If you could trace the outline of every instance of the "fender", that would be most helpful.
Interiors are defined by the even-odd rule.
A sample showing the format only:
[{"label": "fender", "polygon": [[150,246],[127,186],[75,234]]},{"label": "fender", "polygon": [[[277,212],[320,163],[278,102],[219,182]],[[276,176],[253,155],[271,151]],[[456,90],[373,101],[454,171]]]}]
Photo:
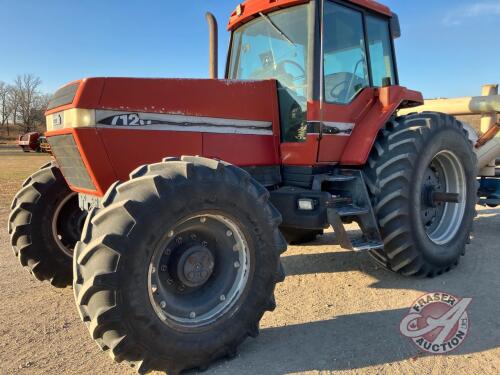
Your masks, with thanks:
[{"label": "fender", "polygon": [[398,109],[413,107],[423,104],[424,100],[421,92],[413,91],[401,86],[390,86],[377,89],[375,94],[377,98],[360,123],[363,125],[355,127],[342,154],[340,162],[341,165],[364,165],[367,161],[372,148],[379,132],[382,128]]}]

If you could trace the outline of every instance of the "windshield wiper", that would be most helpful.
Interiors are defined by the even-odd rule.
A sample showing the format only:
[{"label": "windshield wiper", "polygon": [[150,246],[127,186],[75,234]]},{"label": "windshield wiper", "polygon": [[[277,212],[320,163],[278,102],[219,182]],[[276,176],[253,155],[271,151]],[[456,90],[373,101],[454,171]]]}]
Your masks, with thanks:
[{"label": "windshield wiper", "polygon": [[296,46],[292,40],[273,22],[269,17],[261,12],[259,12],[259,15],[263,17],[275,30],[281,36],[293,46],[296,47]]}]

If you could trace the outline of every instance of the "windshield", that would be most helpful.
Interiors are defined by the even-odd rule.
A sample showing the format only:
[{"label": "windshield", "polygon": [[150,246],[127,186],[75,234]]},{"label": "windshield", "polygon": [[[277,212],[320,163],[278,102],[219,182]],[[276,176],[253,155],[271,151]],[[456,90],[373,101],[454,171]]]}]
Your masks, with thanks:
[{"label": "windshield", "polygon": [[308,76],[308,24],[310,7],[306,4],[263,15],[237,29],[233,35],[230,66],[228,79],[253,80],[276,79],[279,83],[280,108],[282,120],[282,138],[287,141],[299,141],[305,139],[305,115],[307,108]]}]

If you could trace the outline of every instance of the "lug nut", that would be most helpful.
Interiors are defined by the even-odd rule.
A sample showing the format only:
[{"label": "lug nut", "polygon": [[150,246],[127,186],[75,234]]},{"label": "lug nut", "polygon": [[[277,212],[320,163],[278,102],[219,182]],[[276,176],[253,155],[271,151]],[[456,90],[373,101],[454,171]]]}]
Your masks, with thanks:
[{"label": "lug nut", "polygon": [[174,233],[173,231],[169,231],[168,233],[168,237],[173,237]]},{"label": "lug nut", "polygon": [[152,273],[155,273],[156,272],[156,268],[154,267],[152,267],[151,270]]},{"label": "lug nut", "polygon": [[166,307],[166,302],[165,301],[161,301],[160,304],[160,306],[162,309]]},{"label": "lug nut", "polygon": [[167,283],[170,285],[174,284],[173,283],[173,280],[171,279],[167,279]]},{"label": "lug nut", "polygon": [[235,251],[235,252],[239,251],[239,246],[240,245],[237,244],[233,245],[233,251]]},{"label": "lug nut", "polygon": [[196,234],[191,234],[190,237],[192,240],[196,240],[197,237]]},{"label": "lug nut", "polygon": [[236,262],[235,260],[234,265],[235,268],[239,268],[240,266],[240,264],[237,260]]},{"label": "lug nut", "polygon": [[193,319],[196,317],[196,313],[195,312],[191,312],[189,315],[190,318]]},{"label": "lug nut", "polygon": [[202,244],[203,247],[207,247],[208,245],[207,241],[203,241]]},{"label": "lug nut", "polygon": [[206,218],[205,217],[201,217],[200,220],[201,223],[205,223],[206,222]]},{"label": "lug nut", "polygon": [[161,265],[160,268],[161,272],[166,272],[167,270],[167,266],[165,265]]},{"label": "lug nut", "polygon": [[183,241],[182,237],[177,237],[176,240],[177,244],[181,244]]},{"label": "lug nut", "polygon": [[153,293],[154,293],[156,292],[158,288],[156,284],[152,284],[151,288]]},{"label": "lug nut", "polygon": [[225,301],[226,298],[225,295],[221,295],[220,297],[220,301]]},{"label": "lug nut", "polygon": [[229,229],[226,233],[226,234],[228,237],[232,236],[232,233]]}]

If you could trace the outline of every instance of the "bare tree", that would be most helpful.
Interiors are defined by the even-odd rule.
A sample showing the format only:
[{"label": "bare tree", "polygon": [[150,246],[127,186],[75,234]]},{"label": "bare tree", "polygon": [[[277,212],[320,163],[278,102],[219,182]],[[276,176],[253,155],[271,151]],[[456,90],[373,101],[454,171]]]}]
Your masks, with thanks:
[{"label": "bare tree", "polygon": [[19,111],[20,113],[19,107],[20,109],[19,103],[20,103],[18,91],[16,87],[12,86],[10,86],[9,103],[10,103],[11,115],[11,122],[14,126],[15,125],[19,124]]},{"label": "bare tree", "polygon": [[7,130],[7,134],[9,134],[9,119],[11,115],[12,111],[12,107],[10,99],[11,91],[11,87],[4,82],[0,81],[0,126],[2,127],[6,126]]},{"label": "bare tree", "polygon": [[40,96],[39,87],[41,84],[41,79],[31,74],[26,74],[17,77],[14,83],[15,97],[15,101],[17,105],[17,110],[19,113],[19,118],[27,133],[28,132],[34,129],[36,124],[39,119],[40,106]]},{"label": "bare tree", "polygon": [[43,128],[42,132],[45,131],[45,111],[47,110],[49,102],[52,96],[51,94],[40,94],[36,96],[35,105],[34,116],[33,118],[35,127],[38,127],[38,129]]}]

